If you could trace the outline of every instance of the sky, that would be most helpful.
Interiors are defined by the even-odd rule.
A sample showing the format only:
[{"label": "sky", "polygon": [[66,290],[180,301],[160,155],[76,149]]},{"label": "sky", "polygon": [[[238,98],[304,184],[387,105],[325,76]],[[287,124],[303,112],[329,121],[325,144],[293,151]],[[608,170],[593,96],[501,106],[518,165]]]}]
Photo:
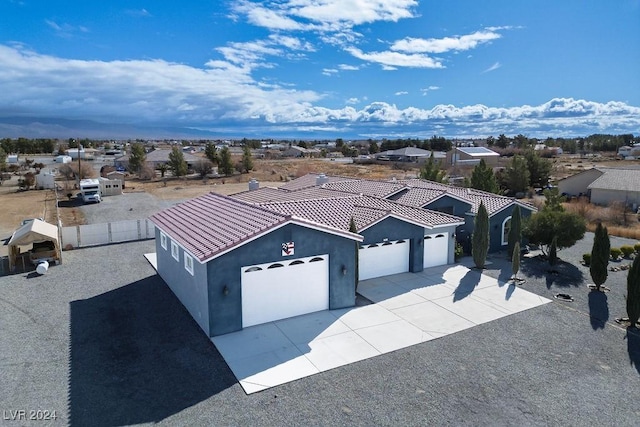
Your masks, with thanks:
[{"label": "sky", "polygon": [[269,0],[111,1],[0,0],[0,137],[162,138],[167,137],[333,139],[428,138],[434,135],[457,138],[523,134],[532,138],[587,136],[596,133],[640,133],[640,0]]}]

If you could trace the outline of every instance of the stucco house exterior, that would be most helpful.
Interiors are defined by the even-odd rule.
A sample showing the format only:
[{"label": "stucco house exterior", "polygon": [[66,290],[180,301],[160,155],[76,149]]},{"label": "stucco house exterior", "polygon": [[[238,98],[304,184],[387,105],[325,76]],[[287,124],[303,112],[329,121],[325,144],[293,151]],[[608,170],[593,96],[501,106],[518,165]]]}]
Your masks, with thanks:
[{"label": "stucco house exterior", "polygon": [[[381,198],[314,187],[293,191],[281,189],[261,188],[229,197],[211,193],[179,204],[153,215],[150,219],[156,226],[157,271],[209,337],[240,330],[244,327],[321,310],[348,307],[355,305],[356,269],[360,280],[404,272],[420,272],[427,266],[448,264],[454,261],[455,228],[464,223],[463,219],[451,215],[407,206]],[[352,218],[358,232],[349,231]]]},{"label": "stucco house exterior", "polygon": [[584,195],[589,196],[592,203],[600,205],[608,205],[614,202],[619,202],[636,209],[640,204],[640,169],[626,168],[613,168],[597,167],[576,174],[563,179],[558,182],[558,188],[560,193],[568,196],[577,196]]},{"label": "stucco house exterior", "polygon": [[413,162],[424,162],[428,160],[433,153],[435,163],[442,163],[446,161],[447,156],[445,152],[432,151],[414,147],[406,147],[394,150],[389,150],[374,154],[377,160],[390,161]]},{"label": "stucco house exterior", "polygon": [[483,159],[488,166],[497,166],[500,154],[486,147],[456,147],[452,153],[451,164],[456,164],[465,165],[463,164],[473,165],[478,164]]}]

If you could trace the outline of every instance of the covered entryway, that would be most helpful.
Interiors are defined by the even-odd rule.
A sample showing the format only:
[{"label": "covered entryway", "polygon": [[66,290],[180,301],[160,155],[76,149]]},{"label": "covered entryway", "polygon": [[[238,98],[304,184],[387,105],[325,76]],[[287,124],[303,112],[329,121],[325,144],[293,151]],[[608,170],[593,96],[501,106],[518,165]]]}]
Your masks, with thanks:
[{"label": "covered entryway", "polygon": [[436,266],[445,265],[448,263],[449,245],[449,232],[442,232],[440,233],[429,234],[424,236],[424,247],[423,268],[435,267]]},{"label": "covered entryway", "polygon": [[359,280],[363,280],[400,273],[409,272],[410,241],[406,240],[388,241],[365,245],[362,245],[359,251]]},{"label": "covered entryway", "polygon": [[242,295],[242,325],[246,327],[317,311],[329,309],[329,254],[288,260],[271,263],[242,267],[241,277]]}]

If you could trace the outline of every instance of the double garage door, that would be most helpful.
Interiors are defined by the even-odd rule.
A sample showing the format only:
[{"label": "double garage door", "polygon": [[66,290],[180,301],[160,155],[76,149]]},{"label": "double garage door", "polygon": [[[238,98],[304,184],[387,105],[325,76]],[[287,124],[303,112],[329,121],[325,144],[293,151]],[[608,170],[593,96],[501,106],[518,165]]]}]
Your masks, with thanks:
[{"label": "double garage door", "polygon": [[242,267],[241,277],[242,295],[242,322],[245,327],[328,309],[329,305],[329,256],[326,254],[312,257],[294,259],[272,263]]}]

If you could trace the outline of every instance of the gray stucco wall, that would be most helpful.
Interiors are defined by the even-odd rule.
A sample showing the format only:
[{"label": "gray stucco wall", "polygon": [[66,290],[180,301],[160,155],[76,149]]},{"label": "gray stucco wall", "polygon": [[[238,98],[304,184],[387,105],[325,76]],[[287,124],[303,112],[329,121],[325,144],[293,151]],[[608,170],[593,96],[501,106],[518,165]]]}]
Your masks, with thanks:
[{"label": "gray stucco wall", "polygon": [[411,272],[419,272],[423,270],[423,248],[424,228],[419,226],[402,221],[395,218],[388,218],[359,233],[365,238],[362,244],[371,244],[381,242],[387,239],[391,241],[395,240],[406,239],[410,239],[410,253],[409,268]]},{"label": "gray stucco wall", "polygon": [[628,206],[636,205],[636,208],[640,203],[640,189],[637,191],[630,191],[606,189],[599,189],[595,188],[591,190],[591,197],[590,201],[594,204],[607,206],[615,202],[623,203]]},{"label": "gray stucco wall", "polygon": [[558,188],[560,195],[565,193],[571,196],[576,196],[580,194],[587,194],[589,185],[598,178],[602,176],[602,172],[596,169],[591,169],[568,177],[563,179],[558,182]]},{"label": "gray stucco wall", "polygon": [[[265,235],[207,263],[208,291],[210,305],[209,310],[209,326],[210,336],[220,335],[242,329],[241,267],[250,265],[275,262],[317,255],[329,254],[329,309],[352,307],[355,303],[355,261],[356,241],[301,226],[289,224]],[[295,252],[293,256],[283,257],[281,253],[282,242],[295,242]],[[305,277],[296,277],[292,280],[299,280],[303,286]],[[223,290],[227,286],[229,294],[224,296]],[[344,265],[348,274],[343,275],[342,270]]]},{"label": "gray stucco wall", "polygon": [[201,264],[193,257],[194,276],[185,269],[184,260],[184,250],[179,247],[179,259],[177,262],[173,257],[171,251],[171,239],[167,235],[167,249],[162,248],[159,228],[156,227],[155,231],[156,241],[156,249],[158,273],[189,312],[203,330],[209,335],[209,316],[207,284],[206,285],[207,275],[206,266]]},{"label": "gray stucco wall", "polygon": [[[502,225],[505,219],[511,216],[513,211],[514,206],[511,206],[496,214],[490,217],[490,245],[489,252],[496,252],[504,249],[506,250],[507,245],[502,245]],[[530,210],[520,207],[521,216],[523,221],[530,216],[532,212]]]},{"label": "gray stucco wall", "polygon": [[465,217],[465,214],[471,210],[472,206],[468,203],[445,195],[438,199],[428,204],[423,208],[437,211],[442,208],[453,207],[453,215],[461,217]]}]

